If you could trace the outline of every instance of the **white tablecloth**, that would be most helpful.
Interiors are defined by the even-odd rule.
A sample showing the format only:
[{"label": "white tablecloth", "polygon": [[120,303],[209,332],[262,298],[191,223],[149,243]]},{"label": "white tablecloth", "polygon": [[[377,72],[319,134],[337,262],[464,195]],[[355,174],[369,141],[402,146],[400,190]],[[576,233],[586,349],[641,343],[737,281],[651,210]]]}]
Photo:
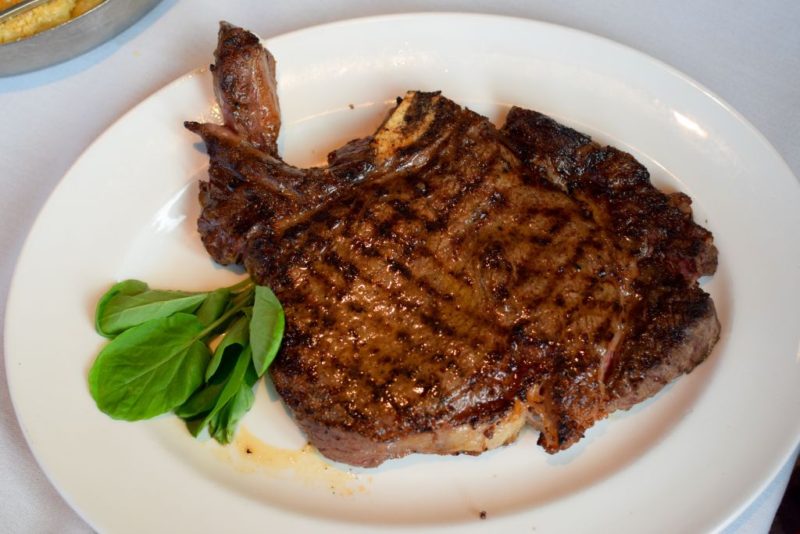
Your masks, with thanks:
[{"label": "white tablecloth", "polygon": [[[224,19],[246,27],[266,37],[322,23],[361,16],[418,11],[471,11],[531,18],[573,27],[616,40],[675,66],[719,95],[754,124],[788,163],[797,177],[800,173],[800,4],[797,0],[755,2],[748,0],[667,0],[656,2],[633,0],[530,1],[522,0],[446,1],[294,0],[287,2],[196,0],[165,0],[138,23],[104,45],[74,60],[41,71],[0,79],[0,251],[0,301],[6,301],[14,265],[32,223],[49,194],[82,151],[118,117],[148,95],[194,67],[207,64],[218,21]],[[27,448],[8,397],[4,368],[0,366],[0,532],[87,532],[92,530],[69,507],[50,484]],[[791,471],[789,463],[753,504],[725,530],[738,533],[767,532]]]}]

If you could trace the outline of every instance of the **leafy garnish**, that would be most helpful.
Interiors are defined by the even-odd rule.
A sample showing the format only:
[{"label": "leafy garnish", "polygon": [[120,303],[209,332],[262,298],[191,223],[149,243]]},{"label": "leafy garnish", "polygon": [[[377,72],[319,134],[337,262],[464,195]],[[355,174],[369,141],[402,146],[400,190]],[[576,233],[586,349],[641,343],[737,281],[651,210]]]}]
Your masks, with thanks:
[{"label": "leafy garnish", "polygon": [[205,378],[208,382],[216,372],[220,365],[227,349],[233,346],[238,346],[238,350],[241,351],[248,345],[249,339],[249,330],[251,321],[249,315],[244,315],[237,319],[227,331],[215,350],[213,357],[206,370]]},{"label": "leafy garnish", "polygon": [[275,357],[284,331],[285,322],[283,310],[280,303],[275,295],[268,287],[258,286],[255,290],[255,302],[253,308],[253,316],[250,323],[250,337],[253,349],[252,353],[253,363],[259,377],[263,375]]},{"label": "leafy garnish", "polygon": [[[89,390],[99,409],[113,418],[132,421],[150,418],[171,411],[185,420],[192,434],[198,435],[207,427],[209,435],[221,443],[230,443],[238,423],[254,402],[253,386],[275,358],[282,338],[285,321],[282,307],[270,289],[247,280],[232,286],[204,293],[157,290],[138,280],[126,280],[113,286],[99,300],[94,321],[99,334],[113,338],[100,352],[89,373]],[[217,342],[215,351],[209,347]]]},{"label": "leafy garnish", "polygon": [[253,404],[255,398],[252,386],[259,379],[252,367],[250,366],[244,380],[236,394],[212,417],[208,421],[209,432],[212,437],[222,444],[227,444],[232,440],[236,427],[243,416],[249,411]]},{"label": "leafy garnish", "polygon": [[209,293],[197,311],[196,315],[200,321],[204,326],[208,326],[221,317],[226,310],[230,299],[230,290],[227,288],[221,288]]},{"label": "leafy garnish", "polygon": [[[234,365],[227,374],[220,384],[212,384],[217,394],[214,398],[209,411],[202,414],[204,416],[197,423],[189,425],[190,429],[195,436],[220,412],[230,399],[234,397],[242,387],[247,369],[250,364],[250,350],[248,346],[238,356]],[[222,386],[217,390],[218,385]]]},{"label": "leafy garnish", "polygon": [[205,370],[210,358],[209,347],[200,340],[203,328],[195,315],[178,313],[168,317],[154,319],[125,331],[103,348],[89,374],[90,390],[100,410],[114,418],[132,421],[150,418],[170,410],[183,403],[202,382]]},{"label": "leafy garnish", "polygon": [[114,337],[127,329],[144,323],[149,320],[167,317],[178,312],[190,312],[198,308],[208,295],[204,293],[191,293],[175,291],[150,290],[146,283],[136,280],[126,280],[115,285],[101,298],[96,309],[95,323],[98,333],[106,337]]}]

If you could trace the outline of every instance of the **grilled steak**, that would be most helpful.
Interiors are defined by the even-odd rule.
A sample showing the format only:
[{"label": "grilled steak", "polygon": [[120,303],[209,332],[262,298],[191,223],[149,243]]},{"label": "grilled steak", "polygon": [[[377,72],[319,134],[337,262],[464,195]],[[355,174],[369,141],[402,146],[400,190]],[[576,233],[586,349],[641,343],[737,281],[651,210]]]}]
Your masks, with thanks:
[{"label": "grilled steak", "polygon": [[594,143],[590,138],[533,111],[512,108],[502,129],[437,93],[407,92],[372,136],[353,141],[329,155],[327,167],[298,169],[283,163],[276,152],[279,119],[272,58],[253,34],[223,23],[213,72],[225,125],[186,123],[204,139],[210,158],[209,181],[201,184],[199,231],[208,252],[221,264],[243,264],[254,281],[272,287],[286,309],[286,335],[270,373],[277,390],[312,443],[329,458],[366,467],[411,453],[477,453],[513,441],[526,422],[540,430],[539,443],[551,454],[574,444],[595,421],[647,398],[681,374],[689,372],[709,354],[720,333],[713,302],[696,281],[716,269],[716,252],[710,232],[693,223],[689,197],[680,193],[666,195],[651,186],[647,170],[626,153]]}]

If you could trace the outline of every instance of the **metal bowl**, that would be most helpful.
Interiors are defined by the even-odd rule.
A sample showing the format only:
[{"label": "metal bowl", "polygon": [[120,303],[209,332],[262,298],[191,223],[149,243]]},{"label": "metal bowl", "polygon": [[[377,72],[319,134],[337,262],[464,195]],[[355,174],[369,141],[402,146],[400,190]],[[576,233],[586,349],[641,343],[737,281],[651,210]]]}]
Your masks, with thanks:
[{"label": "metal bowl", "polygon": [[43,68],[75,57],[95,47],[116,35],[134,23],[157,4],[161,0],[105,0],[94,8],[78,16],[59,25],[24,39],[0,45],[0,76],[6,76]]}]

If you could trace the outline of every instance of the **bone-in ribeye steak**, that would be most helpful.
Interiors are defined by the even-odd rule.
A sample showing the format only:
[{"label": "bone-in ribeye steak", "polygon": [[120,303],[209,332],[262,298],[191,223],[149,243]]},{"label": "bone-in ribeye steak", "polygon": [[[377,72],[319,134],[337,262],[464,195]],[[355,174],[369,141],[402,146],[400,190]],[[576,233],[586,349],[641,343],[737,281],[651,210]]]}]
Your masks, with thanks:
[{"label": "bone-in ribeye steak", "polygon": [[372,136],[352,141],[329,155],[327,168],[294,169],[278,157],[276,141],[280,125],[273,58],[250,32],[222,23],[212,71],[225,125],[187,123],[205,142],[210,158],[209,181],[201,184],[199,230],[207,250],[220,264],[243,264],[256,283],[271,286],[286,311],[286,335],[271,372],[275,387],[312,443],[329,458],[365,467],[411,453],[478,453],[513,441],[526,422],[540,431],[539,443],[551,454],[574,444],[595,421],[638,403],[705,359],[718,339],[719,325],[711,297],[698,287],[697,278],[715,272],[717,256],[710,232],[693,223],[689,197],[681,193],[665,194],[652,187],[647,170],[629,154],[603,145],[538,113],[513,107],[502,129],[437,93],[408,92]]}]

